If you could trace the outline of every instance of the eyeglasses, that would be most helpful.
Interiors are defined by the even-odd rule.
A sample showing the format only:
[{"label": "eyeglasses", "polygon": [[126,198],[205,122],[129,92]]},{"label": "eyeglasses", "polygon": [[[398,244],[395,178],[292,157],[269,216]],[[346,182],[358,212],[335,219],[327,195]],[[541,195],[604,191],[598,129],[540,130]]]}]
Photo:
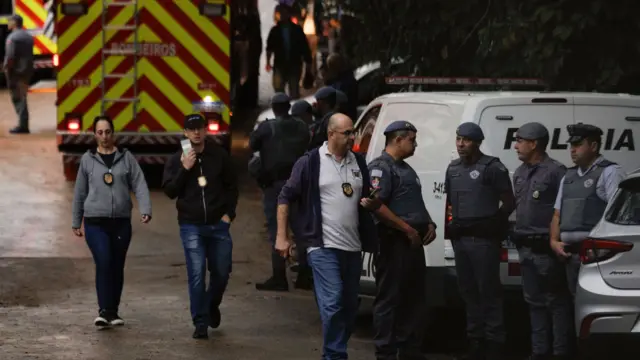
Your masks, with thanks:
[{"label": "eyeglasses", "polygon": [[343,135],[347,136],[351,136],[355,134],[355,130],[346,130],[341,132],[339,131],[334,131],[336,132]]}]

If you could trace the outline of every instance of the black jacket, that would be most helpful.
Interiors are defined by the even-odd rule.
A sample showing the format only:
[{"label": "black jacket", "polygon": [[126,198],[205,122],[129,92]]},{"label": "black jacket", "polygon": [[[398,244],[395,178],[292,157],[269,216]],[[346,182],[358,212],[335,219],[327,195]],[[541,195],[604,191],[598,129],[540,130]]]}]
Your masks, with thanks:
[{"label": "black jacket", "polygon": [[[199,154],[196,163],[189,171],[182,166],[181,158],[182,150],[171,157],[165,166],[163,178],[163,188],[166,195],[172,199],[177,199],[176,206],[178,213],[178,220],[180,224],[187,224],[212,225],[218,223],[225,214],[234,219],[239,194],[236,174],[230,157],[226,151],[211,141],[206,141],[203,153]],[[206,185],[203,189],[199,184],[198,179],[201,175],[201,171],[206,180]]]}]

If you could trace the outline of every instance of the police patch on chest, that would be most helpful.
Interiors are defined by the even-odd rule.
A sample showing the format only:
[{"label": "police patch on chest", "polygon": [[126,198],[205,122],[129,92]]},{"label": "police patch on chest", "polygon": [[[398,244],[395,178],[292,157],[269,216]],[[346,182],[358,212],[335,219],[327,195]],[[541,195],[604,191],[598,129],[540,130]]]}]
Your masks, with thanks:
[{"label": "police patch on chest", "polygon": [[474,170],[469,174],[470,176],[470,178],[475,180],[476,179],[479,177],[480,173],[478,170]]},{"label": "police patch on chest", "polygon": [[594,183],[593,179],[587,179],[586,181],[585,179],[584,186],[586,188],[590,188]]}]

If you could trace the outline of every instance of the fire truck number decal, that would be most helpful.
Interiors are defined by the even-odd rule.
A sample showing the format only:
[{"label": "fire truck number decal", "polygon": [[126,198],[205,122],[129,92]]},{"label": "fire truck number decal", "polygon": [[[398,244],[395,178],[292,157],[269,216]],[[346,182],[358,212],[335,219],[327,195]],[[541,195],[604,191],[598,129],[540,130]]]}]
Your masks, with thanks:
[{"label": "fire truck number decal", "polygon": [[199,83],[198,86],[198,90],[213,90],[217,89],[217,84],[211,83]]},{"label": "fire truck number decal", "polygon": [[90,87],[91,85],[91,80],[87,78],[74,78],[69,81],[69,84],[74,87]]},{"label": "fire truck number decal", "polygon": [[[147,43],[149,42],[139,44],[137,54],[140,56],[145,56],[166,57],[168,56],[175,57],[177,52],[175,43]],[[122,52],[123,54],[127,54],[132,52],[134,47],[134,43],[113,43],[111,46],[111,50],[117,52]]]}]

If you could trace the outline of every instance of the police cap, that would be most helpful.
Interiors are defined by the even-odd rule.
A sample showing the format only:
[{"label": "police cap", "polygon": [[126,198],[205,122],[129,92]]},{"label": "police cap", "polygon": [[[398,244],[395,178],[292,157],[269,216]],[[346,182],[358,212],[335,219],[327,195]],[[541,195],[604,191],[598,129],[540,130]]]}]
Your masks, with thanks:
[{"label": "police cap", "polygon": [[330,98],[331,97],[335,97],[337,96],[336,89],[332,87],[326,86],[321,88],[314,94],[314,97],[318,100],[326,100]]},{"label": "police cap", "polygon": [[549,136],[549,132],[545,126],[537,122],[530,122],[523,125],[518,129],[516,134],[519,138],[527,140],[536,140],[550,137]]},{"label": "police cap", "polygon": [[484,140],[484,135],[482,130],[479,125],[471,122],[466,122],[459,125],[456,132],[457,135],[463,137],[470,139],[473,141],[480,141]]},{"label": "police cap", "polygon": [[294,116],[298,116],[312,113],[312,106],[307,101],[303,100],[299,100],[292,105],[291,110],[291,115]]},{"label": "police cap", "polygon": [[341,104],[345,104],[348,102],[348,98],[346,94],[343,92],[339,90],[337,90],[335,91],[336,95],[336,99],[337,103]]},{"label": "police cap", "polygon": [[567,130],[570,136],[568,142],[571,143],[580,142],[587,137],[598,137],[603,135],[603,131],[598,127],[590,124],[576,123],[578,124],[568,125]]},{"label": "police cap", "polygon": [[386,135],[393,132],[402,130],[407,131],[417,132],[417,130],[414,125],[407,121],[399,120],[393,122],[389,125],[387,127],[382,134]]},{"label": "police cap", "polygon": [[289,104],[291,100],[289,96],[285,93],[281,92],[277,92],[271,99],[271,103],[272,105],[279,104]]},{"label": "police cap", "polygon": [[204,117],[200,114],[194,113],[196,114],[190,114],[185,116],[184,123],[184,128],[187,129],[193,130],[197,129],[201,129],[205,127],[205,121]]}]

